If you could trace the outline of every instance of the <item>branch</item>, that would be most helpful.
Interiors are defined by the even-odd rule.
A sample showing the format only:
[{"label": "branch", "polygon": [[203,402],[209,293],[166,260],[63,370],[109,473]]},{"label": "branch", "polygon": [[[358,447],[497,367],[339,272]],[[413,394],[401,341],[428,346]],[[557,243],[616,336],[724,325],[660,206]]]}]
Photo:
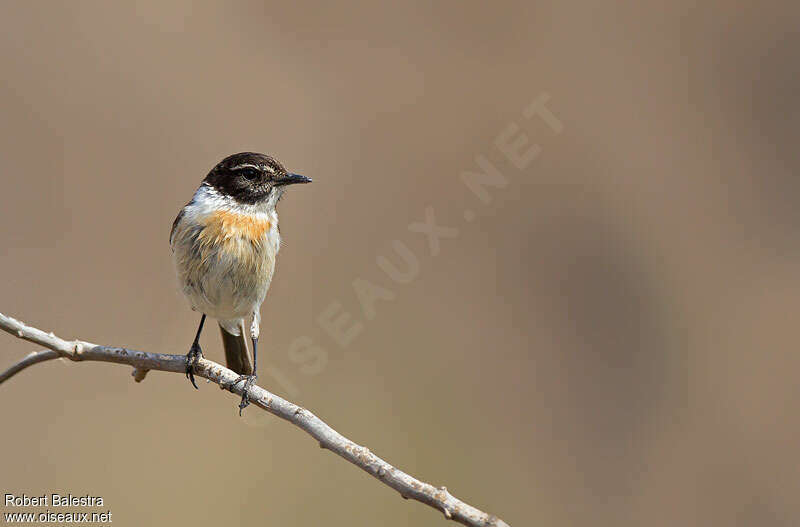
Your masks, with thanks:
[{"label": "branch", "polygon": [[[456,498],[443,487],[436,487],[421,481],[394,467],[365,448],[344,437],[311,412],[280,397],[256,385],[252,385],[247,392],[253,404],[299,427],[319,442],[320,448],[328,449],[399,492],[403,498],[416,500],[442,512],[446,518],[471,527],[509,527],[505,522],[474,507]],[[186,366],[186,357],[182,355],[157,354],[117,347],[103,346],[80,340],[67,341],[16,320],[0,313],[0,329],[27,341],[43,346],[51,351],[34,352],[0,374],[0,384],[25,368],[37,363],[62,357],[75,361],[95,361],[116,363],[134,367],[134,379],[141,382],[148,370],[184,373]],[[241,396],[243,382],[231,387],[239,375],[219,364],[201,357],[195,369],[195,375],[205,378]]]},{"label": "branch", "polygon": [[32,352],[27,356],[2,373],[0,373],[0,384],[22,370],[32,365],[42,362],[59,358],[60,356],[57,352],[49,350],[43,350],[45,351]]}]

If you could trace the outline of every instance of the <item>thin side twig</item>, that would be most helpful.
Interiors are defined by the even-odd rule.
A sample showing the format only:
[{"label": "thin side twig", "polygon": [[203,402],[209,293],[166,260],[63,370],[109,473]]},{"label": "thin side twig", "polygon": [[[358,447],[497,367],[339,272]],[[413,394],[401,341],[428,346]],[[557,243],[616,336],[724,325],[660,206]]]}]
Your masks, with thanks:
[{"label": "thin side twig", "polygon": [[4,381],[28,367],[38,363],[59,358],[60,356],[57,352],[50,350],[42,350],[44,351],[32,352],[21,360],[0,374],[0,383],[4,382]]},{"label": "thin side twig", "polygon": [[[374,454],[368,449],[353,442],[337,432],[310,411],[286,400],[256,385],[252,385],[248,390],[250,401],[260,408],[299,427],[318,441],[320,447],[330,450],[400,493],[403,498],[416,500],[442,512],[446,518],[471,527],[510,527],[505,522],[462,501],[450,494],[445,487],[437,487],[421,481],[400,470]],[[134,379],[141,381],[148,370],[184,373],[187,359],[184,355],[158,354],[116,347],[98,345],[81,340],[67,341],[0,313],[0,329],[20,338],[42,346],[50,350],[32,353],[0,374],[0,384],[28,366],[44,361],[62,357],[75,361],[93,361],[108,362],[132,366],[134,370]],[[195,370],[195,375],[205,378],[241,396],[243,383],[232,385],[239,375],[219,364],[202,358]]]}]

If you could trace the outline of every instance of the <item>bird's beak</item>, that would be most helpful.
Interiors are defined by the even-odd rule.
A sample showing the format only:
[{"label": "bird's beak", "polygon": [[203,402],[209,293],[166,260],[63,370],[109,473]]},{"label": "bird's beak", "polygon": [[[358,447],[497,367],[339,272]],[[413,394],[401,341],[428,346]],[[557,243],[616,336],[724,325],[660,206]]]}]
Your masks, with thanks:
[{"label": "bird's beak", "polygon": [[290,173],[284,176],[275,182],[279,185],[288,185],[302,183],[308,183],[313,182],[311,178],[302,175]]}]

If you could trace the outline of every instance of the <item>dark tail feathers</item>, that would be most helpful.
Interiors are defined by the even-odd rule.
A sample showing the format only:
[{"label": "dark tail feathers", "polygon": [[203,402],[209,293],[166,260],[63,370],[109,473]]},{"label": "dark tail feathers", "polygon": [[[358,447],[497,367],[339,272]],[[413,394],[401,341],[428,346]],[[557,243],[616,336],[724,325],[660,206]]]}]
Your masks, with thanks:
[{"label": "dark tail feathers", "polygon": [[241,375],[251,375],[253,368],[251,357],[248,351],[246,333],[243,323],[240,326],[240,336],[233,335],[221,326],[220,328],[227,365],[228,368]]}]

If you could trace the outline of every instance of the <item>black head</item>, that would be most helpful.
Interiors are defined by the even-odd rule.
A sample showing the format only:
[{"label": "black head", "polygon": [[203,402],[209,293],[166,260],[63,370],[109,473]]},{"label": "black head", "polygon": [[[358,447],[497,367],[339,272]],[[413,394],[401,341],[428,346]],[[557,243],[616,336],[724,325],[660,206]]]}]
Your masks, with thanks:
[{"label": "black head", "polygon": [[271,197],[277,201],[286,185],[311,182],[310,178],[296,174],[288,173],[284,167],[276,160],[270,156],[258,153],[244,152],[228,156],[216,165],[206,177],[204,182],[222,194],[234,198],[238,203],[253,204],[267,200]]}]

